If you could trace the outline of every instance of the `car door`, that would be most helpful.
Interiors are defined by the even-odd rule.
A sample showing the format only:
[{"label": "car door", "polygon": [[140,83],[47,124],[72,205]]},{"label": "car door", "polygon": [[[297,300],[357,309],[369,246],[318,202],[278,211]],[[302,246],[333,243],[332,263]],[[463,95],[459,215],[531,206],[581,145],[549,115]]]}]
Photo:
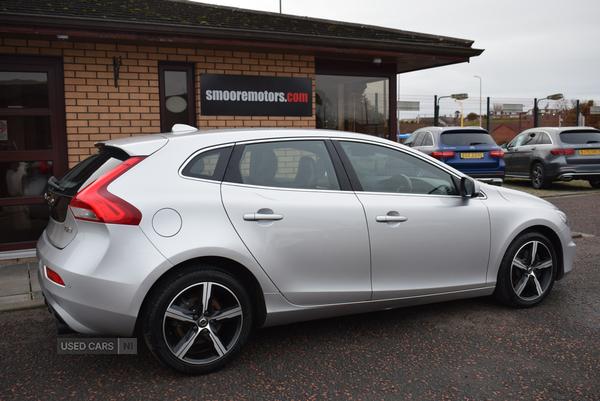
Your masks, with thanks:
[{"label": "car door", "polygon": [[230,220],[242,240],[266,273],[287,299],[292,303],[300,305],[331,304],[369,300],[371,295],[370,260],[368,234],[362,206],[349,187],[343,190],[324,140],[284,140],[258,143],[238,144],[234,150],[222,188],[223,203]]},{"label": "car door", "polygon": [[[530,171],[530,166],[533,154],[536,148],[536,143],[539,136],[539,132],[524,132],[517,137],[509,146],[508,150],[505,154],[505,164],[507,164],[507,172],[509,172],[516,175],[529,176]],[[508,156],[508,162],[506,161]],[[508,168],[510,165],[510,171]]]},{"label": "car door", "polygon": [[485,287],[490,244],[490,226],[488,209],[480,198],[464,199],[458,193],[456,182],[448,172],[433,164],[395,148],[358,142],[340,141],[337,145],[345,163],[351,165],[348,170],[366,215],[371,248],[373,299],[386,299],[426,295]]}]

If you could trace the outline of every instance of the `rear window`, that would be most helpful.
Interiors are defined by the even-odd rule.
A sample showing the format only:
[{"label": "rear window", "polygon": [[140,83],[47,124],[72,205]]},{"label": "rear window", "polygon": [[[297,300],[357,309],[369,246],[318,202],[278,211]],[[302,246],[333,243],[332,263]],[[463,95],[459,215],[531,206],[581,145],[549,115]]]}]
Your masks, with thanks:
[{"label": "rear window", "polygon": [[130,157],[127,153],[117,148],[108,147],[104,147],[97,153],[88,158],[77,165],[70,170],[61,178],[55,183],[64,190],[64,194],[73,196],[81,189],[85,187],[94,181],[102,175],[108,172]]},{"label": "rear window", "polygon": [[565,131],[560,134],[560,139],[563,143],[570,144],[592,144],[596,143],[600,144],[600,131],[575,131]]},{"label": "rear window", "polygon": [[456,131],[447,132],[442,134],[440,140],[443,145],[450,146],[465,146],[488,145],[497,145],[493,139],[490,134],[486,132],[476,131]]}]

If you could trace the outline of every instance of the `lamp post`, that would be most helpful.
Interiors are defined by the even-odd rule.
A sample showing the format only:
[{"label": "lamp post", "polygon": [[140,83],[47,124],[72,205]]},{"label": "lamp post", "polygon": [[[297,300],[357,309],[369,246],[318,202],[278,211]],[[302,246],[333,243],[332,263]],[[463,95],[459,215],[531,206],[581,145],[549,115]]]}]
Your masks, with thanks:
[{"label": "lamp post", "polygon": [[482,124],[482,84],[482,78],[479,76],[473,76],[480,79],[480,94],[479,103],[480,107],[479,112],[479,125],[481,128]]},{"label": "lamp post", "polygon": [[460,93],[458,94],[454,94],[446,96],[442,96],[438,98],[437,95],[434,98],[434,126],[438,126],[439,124],[439,101],[443,98],[452,98],[458,100],[463,100],[468,98],[468,94],[464,93]]},{"label": "lamp post", "polygon": [[461,101],[455,100],[455,102],[456,102],[460,105],[461,109],[461,127],[465,126],[464,125],[463,112],[463,103]]},{"label": "lamp post", "polygon": [[538,127],[538,103],[539,101],[547,99],[552,100],[558,100],[563,98],[563,94],[562,93],[558,93],[556,94],[550,95],[544,98],[538,100],[536,97],[534,100],[534,127]]}]

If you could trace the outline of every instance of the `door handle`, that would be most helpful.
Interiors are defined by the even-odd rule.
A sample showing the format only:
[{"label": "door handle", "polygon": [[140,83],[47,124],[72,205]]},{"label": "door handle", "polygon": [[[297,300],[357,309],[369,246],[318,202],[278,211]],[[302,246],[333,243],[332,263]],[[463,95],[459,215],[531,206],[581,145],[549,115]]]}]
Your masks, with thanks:
[{"label": "door handle", "polygon": [[255,213],[248,213],[243,215],[243,219],[246,221],[250,221],[271,220],[281,220],[283,219],[283,215],[279,214],[275,214]]},{"label": "door handle", "polygon": [[404,222],[408,220],[408,218],[404,216],[396,215],[385,215],[383,216],[376,216],[376,221],[379,222]]}]

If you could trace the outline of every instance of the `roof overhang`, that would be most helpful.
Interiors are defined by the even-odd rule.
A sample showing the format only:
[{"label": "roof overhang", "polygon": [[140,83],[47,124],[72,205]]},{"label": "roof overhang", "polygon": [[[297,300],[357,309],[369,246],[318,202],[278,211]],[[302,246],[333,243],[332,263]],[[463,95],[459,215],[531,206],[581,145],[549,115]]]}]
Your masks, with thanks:
[{"label": "roof overhang", "polygon": [[173,24],[126,21],[105,21],[97,19],[49,16],[38,16],[0,13],[0,31],[37,39],[56,40],[56,35],[69,35],[69,41],[98,42],[125,44],[138,44],[142,42],[151,42],[154,46],[171,45],[196,46],[200,44],[207,48],[273,52],[279,50],[313,55],[319,58],[353,61],[370,61],[375,57],[381,58],[384,64],[392,63],[396,65],[396,72],[400,73],[465,62],[472,58],[481,54],[483,50],[470,48],[471,41],[435,36],[428,36],[435,39],[435,43],[420,41],[396,41],[350,38],[292,33],[196,26],[185,26]]}]

